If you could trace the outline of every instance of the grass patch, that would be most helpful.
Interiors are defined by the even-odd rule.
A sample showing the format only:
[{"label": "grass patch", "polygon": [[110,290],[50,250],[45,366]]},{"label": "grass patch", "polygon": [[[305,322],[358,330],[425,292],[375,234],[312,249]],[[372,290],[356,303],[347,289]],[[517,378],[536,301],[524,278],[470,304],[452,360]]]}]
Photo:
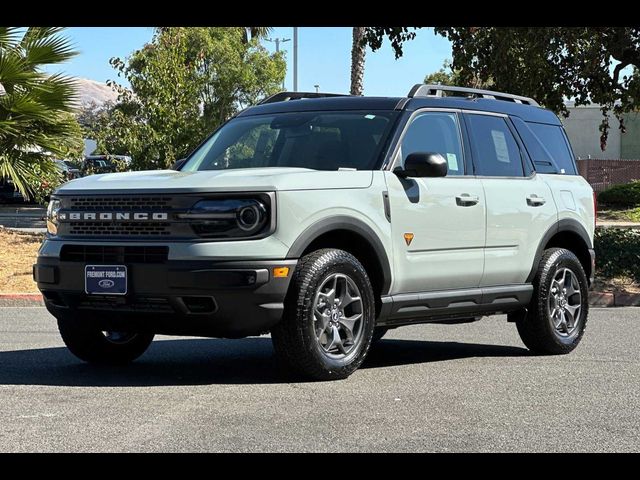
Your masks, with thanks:
[{"label": "grass patch", "polygon": [[600,206],[598,213],[598,220],[607,221],[630,222],[640,223],[640,207],[632,208],[614,208],[607,206]]},{"label": "grass patch", "polygon": [[16,232],[9,230],[0,227],[0,272],[0,292],[5,293],[37,293],[38,289],[32,278],[32,265],[36,262],[37,252],[44,237],[44,234],[36,234]]}]

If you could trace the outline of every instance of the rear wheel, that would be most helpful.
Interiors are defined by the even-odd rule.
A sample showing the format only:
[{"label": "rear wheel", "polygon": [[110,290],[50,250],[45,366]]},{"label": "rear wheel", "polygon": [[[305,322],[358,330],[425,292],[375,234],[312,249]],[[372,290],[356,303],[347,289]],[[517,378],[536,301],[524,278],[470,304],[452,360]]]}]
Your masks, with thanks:
[{"label": "rear wheel", "polygon": [[110,365],[119,365],[132,362],[146,351],[154,338],[154,334],[146,333],[140,333],[104,331],[86,324],[78,320],[58,319],[58,326],[62,339],[71,352],[80,359],[90,363]]},{"label": "rear wheel", "polygon": [[305,256],[298,262],[286,300],[283,318],[271,331],[275,352],[288,368],[310,378],[321,380],[345,379],[362,364],[371,345],[375,319],[375,307],[372,287],[365,269],[353,255],[345,251],[333,249],[322,249]]},{"label": "rear wheel", "polygon": [[579,343],[585,331],[588,313],[588,285],[586,275],[580,262],[574,254],[566,249],[554,248],[545,251],[540,262],[534,281],[534,294],[526,315],[521,315],[515,322],[521,338],[526,346],[533,352],[539,354],[565,354],[571,352]]}]

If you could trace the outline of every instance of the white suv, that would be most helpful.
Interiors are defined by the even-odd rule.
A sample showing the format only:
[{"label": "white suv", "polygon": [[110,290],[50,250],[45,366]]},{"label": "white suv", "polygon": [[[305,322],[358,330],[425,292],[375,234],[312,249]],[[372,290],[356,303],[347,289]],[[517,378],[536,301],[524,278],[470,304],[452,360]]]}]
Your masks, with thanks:
[{"label": "white suv", "polygon": [[242,337],[270,332],[277,355],[292,369],[314,379],[345,379],[364,361],[370,346],[390,328],[425,322],[457,323],[471,321],[490,314],[507,313],[532,353],[563,354],[575,348],[583,335],[588,313],[587,293],[594,273],[594,200],[591,187],[577,172],[569,142],[557,117],[528,98],[498,92],[417,84],[406,98],[374,98],[284,92],[240,113],[217,130],[173,170],[94,175],[69,182],[54,192],[48,213],[48,234],[33,270],[35,279],[69,349],[79,358],[94,363],[125,363],[144,353],[155,334]]}]

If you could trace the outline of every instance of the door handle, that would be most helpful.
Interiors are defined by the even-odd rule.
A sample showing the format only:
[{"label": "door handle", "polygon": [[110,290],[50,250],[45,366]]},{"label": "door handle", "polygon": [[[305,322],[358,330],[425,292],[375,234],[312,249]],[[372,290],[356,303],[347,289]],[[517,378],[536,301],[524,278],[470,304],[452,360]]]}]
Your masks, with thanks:
[{"label": "door handle", "polygon": [[531,194],[526,198],[528,206],[535,207],[545,205],[546,201],[543,197],[540,197],[535,194]]},{"label": "door handle", "polygon": [[475,195],[471,195],[467,193],[462,193],[464,194],[457,195],[456,198],[456,204],[459,206],[467,207],[468,206],[472,206],[478,204],[479,200],[479,196]]}]

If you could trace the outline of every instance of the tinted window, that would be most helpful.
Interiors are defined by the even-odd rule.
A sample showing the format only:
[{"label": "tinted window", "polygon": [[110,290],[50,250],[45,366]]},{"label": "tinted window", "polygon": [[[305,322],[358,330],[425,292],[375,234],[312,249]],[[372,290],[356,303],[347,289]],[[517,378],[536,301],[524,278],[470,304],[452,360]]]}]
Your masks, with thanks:
[{"label": "tinted window", "polygon": [[464,175],[464,165],[458,120],[457,114],[440,112],[425,112],[416,116],[408,128],[401,145],[401,153],[403,162],[410,153],[425,152],[439,153],[448,163],[448,175]]},{"label": "tinted window", "polygon": [[335,170],[342,168],[369,170],[376,168],[381,148],[398,112],[342,112],[316,111],[240,117],[232,120],[223,126],[196,151],[192,155],[181,171],[193,171],[261,167],[300,167],[321,170]]},{"label": "tinted window", "polygon": [[552,156],[538,138],[524,121],[517,117],[511,117],[517,131],[521,138],[530,157],[534,164],[536,171],[540,173],[551,173],[556,174],[561,171],[554,161]]},{"label": "tinted window", "polygon": [[561,173],[572,174],[576,174],[575,168],[571,152],[568,145],[565,135],[561,126],[535,123],[526,123],[529,127],[548,151],[559,168]]},{"label": "tinted window", "polygon": [[478,174],[486,176],[508,176],[513,177],[524,176],[521,154],[518,145],[503,117],[471,114],[468,118],[475,153],[474,158],[477,164]]}]

